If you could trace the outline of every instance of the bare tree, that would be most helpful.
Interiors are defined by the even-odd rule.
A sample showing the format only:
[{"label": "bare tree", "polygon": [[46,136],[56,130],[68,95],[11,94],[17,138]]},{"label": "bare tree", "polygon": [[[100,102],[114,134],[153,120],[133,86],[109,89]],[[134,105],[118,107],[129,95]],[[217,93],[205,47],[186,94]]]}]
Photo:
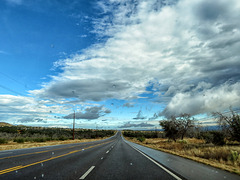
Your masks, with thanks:
[{"label": "bare tree", "polygon": [[226,136],[230,137],[230,139],[240,141],[240,116],[237,114],[230,108],[230,115],[224,115],[223,113],[217,112],[212,113],[218,120],[218,122],[222,130]]}]

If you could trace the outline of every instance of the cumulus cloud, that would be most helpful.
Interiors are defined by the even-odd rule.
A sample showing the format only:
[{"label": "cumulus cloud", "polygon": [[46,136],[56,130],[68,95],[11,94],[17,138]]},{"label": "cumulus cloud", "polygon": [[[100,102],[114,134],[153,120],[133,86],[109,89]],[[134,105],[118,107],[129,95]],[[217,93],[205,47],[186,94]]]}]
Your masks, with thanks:
[{"label": "cumulus cloud", "polygon": [[[94,32],[104,39],[103,43],[95,44],[70,58],[56,62],[54,66],[63,72],[53,77],[52,81],[43,85],[42,89],[31,91],[33,95],[42,98],[77,98],[81,101],[100,101],[108,99],[135,99],[144,93],[148,93],[147,88],[150,81],[155,81],[159,92],[155,92],[159,102],[166,106],[161,115],[168,116],[183,113],[197,114],[226,109],[230,106],[240,106],[239,101],[240,96],[238,91],[240,76],[240,26],[239,22],[240,16],[240,4],[239,0],[219,1],[200,0],[194,1],[190,0],[168,1],[164,1],[153,0],[149,1],[141,0],[131,4],[129,0],[120,1],[114,0],[110,2],[99,1],[98,6],[102,14],[102,19],[94,19]],[[89,118],[85,114],[79,113],[80,117]],[[144,119],[137,115],[136,119]],[[99,118],[96,113],[94,118]]]},{"label": "cumulus cloud", "polygon": [[136,124],[129,122],[128,122],[123,125],[118,127],[121,128],[126,128],[141,127],[153,127],[154,125],[143,122],[143,123]]},{"label": "cumulus cloud", "polygon": [[228,85],[230,84],[224,84],[219,87],[215,87],[208,89],[206,89],[200,93],[195,93],[191,92],[187,93],[179,93],[174,96],[169,103],[162,113],[163,116],[169,117],[173,115],[177,116],[181,114],[186,113],[193,115],[204,113],[210,113],[216,111],[216,110],[221,111],[225,110],[231,106],[235,107],[239,107],[240,105],[240,83],[235,83],[237,84]]},{"label": "cumulus cloud", "polygon": [[[75,113],[75,118],[78,119],[82,119],[91,120],[98,119],[98,118],[110,113],[111,113],[111,110],[108,109],[103,106],[95,106],[91,107],[87,107],[83,112],[79,112]],[[64,119],[72,119],[74,118],[74,114],[72,113],[64,117]]]}]

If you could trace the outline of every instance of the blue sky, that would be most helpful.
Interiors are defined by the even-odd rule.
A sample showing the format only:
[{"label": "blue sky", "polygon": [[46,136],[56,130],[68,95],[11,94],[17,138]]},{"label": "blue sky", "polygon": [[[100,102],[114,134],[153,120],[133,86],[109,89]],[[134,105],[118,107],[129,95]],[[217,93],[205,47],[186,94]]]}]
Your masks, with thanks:
[{"label": "blue sky", "polygon": [[189,0],[121,0],[93,1],[73,0],[69,1],[59,0],[48,1],[14,0],[2,0],[0,4],[0,104],[0,121],[18,124],[52,127],[71,127],[73,113],[75,109],[77,120],[77,128],[114,128],[153,129],[159,126],[159,120],[184,113],[188,113],[197,117],[210,117],[211,112],[228,110],[230,106],[234,109],[240,108],[240,54],[240,27],[239,23],[240,15],[240,4],[238,0],[210,2],[206,0],[193,1]]}]

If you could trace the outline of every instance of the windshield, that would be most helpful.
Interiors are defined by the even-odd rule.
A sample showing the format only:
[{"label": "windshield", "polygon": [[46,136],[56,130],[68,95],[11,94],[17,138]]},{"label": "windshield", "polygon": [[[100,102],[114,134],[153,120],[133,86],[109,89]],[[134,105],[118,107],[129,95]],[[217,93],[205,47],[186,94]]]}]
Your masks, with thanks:
[{"label": "windshield", "polygon": [[[219,1],[199,0],[195,1],[189,0],[62,0],[42,0],[1,0],[0,6],[0,121],[17,127],[22,126],[48,128],[63,128],[72,133],[72,129],[81,129],[100,130],[109,130],[108,136],[115,134],[117,130],[127,130],[124,135],[129,138],[147,138],[147,134],[131,135],[131,130],[141,131],[164,132],[164,135],[150,135],[175,141],[179,139],[200,137],[200,130],[216,130],[220,127],[224,127],[221,132],[228,133],[221,136],[225,145],[229,141],[238,141],[238,135],[232,136],[234,128],[229,133],[230,121],[221,121],[225,115],[236,117],[240,110],[240,4],[238,0]],[[168,119],[177,122],[190,122],[179,127],[183,128],[180,134],[173,132],[177,137],[168,134],[167,128],[173,126],[166,123]],[[192,133],[186,127],[192,128],[193,126],[201,129]],[[209,141],[214,144],[214,132]],[[6,137],[5,131],[2,131],[1,137]],[[15,133],[21,134],[22,129],[18,129]],[[201,133],[201,138],[208,142],[206,138]],[[232,159],[227,156],[226,161]]]}]

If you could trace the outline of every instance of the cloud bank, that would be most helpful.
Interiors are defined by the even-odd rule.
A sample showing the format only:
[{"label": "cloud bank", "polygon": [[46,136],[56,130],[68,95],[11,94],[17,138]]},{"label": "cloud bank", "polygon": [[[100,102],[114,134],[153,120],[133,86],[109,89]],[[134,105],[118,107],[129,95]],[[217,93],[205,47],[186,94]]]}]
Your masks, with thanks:
[{"label": "cloud bank", "polygon": [[236,0],[224,1],[225,0],[215,1],[201,0],[193,1],[189,0],[171,1],[140,1],[133,3],[127,0],[123,1],[112,0],[108,2],[100,1],[98,7],[102,12],[102,19],[94,19],[95,27],[94,32],[101,37],[108,38],[102,43],[93,45],[81,53],[67,59],[56,62],[55,66],[63,71],[57,76],[53,76],[52,81],[43,85],[42,89],[31,91],[35,96],[43,98],[68,98],[75,97],[82,101],[100,101],[108,99],[121,99],[126,100],[137,99],[141,94],[146,93],[150,82],[155,82],[154,85],[157,90],[154,94],[158,102],[163,104],[165,108],[161,115],[167,116],[185,113],[196,114],[224,110],[230,106],[240,106],[239,82],[240,78],[240,26],[239,22],[240,16],[240,2]]}]

